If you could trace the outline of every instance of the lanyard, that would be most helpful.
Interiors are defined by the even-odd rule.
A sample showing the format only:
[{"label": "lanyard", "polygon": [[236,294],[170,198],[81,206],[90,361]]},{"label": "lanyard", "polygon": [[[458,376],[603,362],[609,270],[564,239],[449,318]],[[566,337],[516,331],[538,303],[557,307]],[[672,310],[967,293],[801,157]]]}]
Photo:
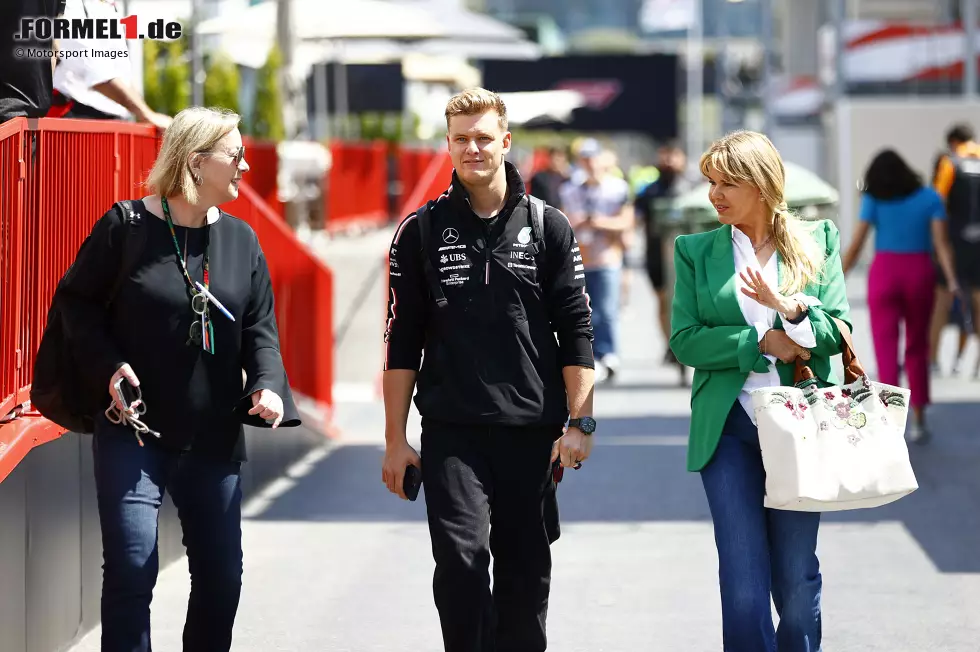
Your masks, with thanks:
[{"label": "lanyard", "polygon": [[[162,197],[161,202],[167,224],[169,228],[184,278],[190,289],[196,293],[195,285],[188,272],[184,256],[179,246],[169,208],[169,204],[166,198]],[[208,237],[203,260],[203,285],[209,290],[209,239]]]},{"label": "lanyard", "polygon": [[[199,292],[189,274],[184,256],[179,246],[170,212],[169,203],[165,197],[161,197],[161,203],[167,224],[170,230],[178,260],[185,280],[192,294],[192,309],[200,316],[201,344],[204,350],[210,353],[214,354],[214,338],[213,327],[209,314],[209,301]],[[207,234],[203,263],[203,285],[205,290],[209,290],[209,256],[210,238]],[[199,312],[195,307],[195,302],[199,298],[203,305]],[[195,327],[192,326],[192,334]]]}]

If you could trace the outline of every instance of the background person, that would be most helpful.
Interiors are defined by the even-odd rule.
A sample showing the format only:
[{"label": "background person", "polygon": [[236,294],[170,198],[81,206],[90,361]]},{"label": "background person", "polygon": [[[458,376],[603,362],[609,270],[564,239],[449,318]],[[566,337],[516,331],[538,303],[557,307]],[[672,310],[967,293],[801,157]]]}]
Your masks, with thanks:
[{"label": "background person", "polygon": [[[980,335],[980,279],[980,146],[976,142],[973,128],[965,124],[952,126],[946,137],[951,152],[941,160],[934,182],[935,189],[945,201],[949,236],[953,252],[956,279],[962,289],[963,314],[971,314],[975,334]],[[937,290],[937,311],[947,316],[953,304],[954,293],[941,286]],[[935,333],[937,326],[933,325],[933,338],[939,338]]]},{"label": "background person", "polygon": [[[126,40],[110,41],[94,39],[62,39],[57,43],[62,54],[55,69],[53,81],[55,93],[48,116],[87,119],[127,119],[131,116],[140,122],[145,122],[164,130],[173,122],[170,117],[153,111],[132,85],[132,66],[142,64],[131,59]],[[114,3],[106,0],[68,0],[65,11],[65,18],[119,19],[123,17]],[[120,56],[93,56],[94,50],[108,50],[116,51]]]},{"label": "background person", "polygon": [[596,375],[597,383],[613,378],[621,365],[618,352],[617,333],[621,302],[622,277],[625,259],[626,234],[633,229],[634,219],[628,182],[612,174],[608,166],[616,160],[606,155],[597,141],[588,138],[580,146],[577,154],[580,172],[562,187],[561,204],[576,234],[592,308],[592,326],[595,334],[594,348],[597,364]]},{"label": "background person", "polygon": [[23,17],[54,19],[65,12],[65,0],[3,0],[0,4],[0,124],[16,117],[36,118],[45,116],[51,103],[53,71],[56,57],[29,58],[25,53],[29,50],[56,50],[55,42],[38,40],[36,32],[26,41],[14,40],[19,33]]},{"label": "background person", "polygon": [[[687,163],[686,156],[682,149],[673,144],[659,147],[657,166],[659,174],[657,180],[645,187],[639,194],[634,203],[638,224],[643,224],[645,235],[645,260],[647,275],[656,295],[658,304],[658,320],[665,342],[670,339],[670,304],[666,282],[669,267],[665,261],[665,250],[661,226],[670,216],[673,200],[691,189],[692,185],[684,176]],[[676,358],[668,346],[664,355],[664,363],[677,364]]]},{"label": "background person", "polygon": [[923,186],[921,179],[894,150],[886,149],[875,156],[865,174],[860,216],[853,240],[842,262],[845,275],[852,269],[862,250],[870,230],[875,229],[875,255],[868,277],[868,303],[880,383],[899,385],[898,347],[900,326],[905,325],[905,365],[911,392],[910,402],[914,412],[909,428],[909,440],[922,443],[930,436],[925,424],[925,410],[930,401],[929,365],[930,323],[933,314],[936,283],[933,262],[933,251],[940,264],[949,290],[953,295],[959,292],[946,226],[946,215],[942,200],[933,189]]}]

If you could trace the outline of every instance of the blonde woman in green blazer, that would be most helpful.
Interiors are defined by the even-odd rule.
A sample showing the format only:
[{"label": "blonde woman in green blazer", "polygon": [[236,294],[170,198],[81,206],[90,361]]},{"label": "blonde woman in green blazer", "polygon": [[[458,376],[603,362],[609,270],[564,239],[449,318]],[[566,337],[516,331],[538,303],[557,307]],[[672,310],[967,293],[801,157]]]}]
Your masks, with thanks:
[{"label": "blonde woman in green blazer", "polygon": [[[679,362],[695,369],[692,388],[688,470],[700,473],[712,515],[718,556],[725,652],[820,652],[822,631],[820,597],[822,583],[816,551],[819,514],[765,509],[764,505],[765,475],[749,392],[760,387],[793,384],[793,364],[798,356],[810,356],[809,365],[822,382],[835,383],[830,358],[840,352],[841,334],[832,316],[850,324],[839,250],[839,232],[831,222],[804,223],[789,214],[784,198],[784,166],[776,149],[765,135],[742,131],[721,138],[702,156],[700,168],[710,184],[709,196],[718,213],[721,229],[677,238],[675,245],[676,282],[673,301],[670,346]],[[770,595],[780,617],[778,630],[772,623]]]}]

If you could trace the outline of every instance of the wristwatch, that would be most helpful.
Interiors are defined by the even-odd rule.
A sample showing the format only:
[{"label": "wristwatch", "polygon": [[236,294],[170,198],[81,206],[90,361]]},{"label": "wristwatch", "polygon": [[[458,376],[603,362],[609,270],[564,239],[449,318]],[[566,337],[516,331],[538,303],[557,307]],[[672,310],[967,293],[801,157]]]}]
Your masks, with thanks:
[{"label": "wristwatch", "polygon": [[568,428],[577,428],[586,435],[590,435],[594,433],[596,428],[596,421],[591,417],[587,416],[575,419],[570,419],[568,422]]},{"label": "wristwatch", "polygon": [[803,320],[807,318],[809,310],[809,306],[802,302],[797,302],[801,309],[800,314],[794,319],[790,319],[783,316],[784,321],[793,325],[797,325],[803,322]]}]

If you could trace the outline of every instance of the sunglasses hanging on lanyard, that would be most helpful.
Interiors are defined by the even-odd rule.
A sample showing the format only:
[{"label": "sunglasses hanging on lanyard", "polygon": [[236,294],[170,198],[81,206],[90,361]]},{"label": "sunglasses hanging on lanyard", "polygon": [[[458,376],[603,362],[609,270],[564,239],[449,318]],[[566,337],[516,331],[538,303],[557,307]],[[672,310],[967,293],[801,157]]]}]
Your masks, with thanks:
[{"label": "sunglasses hanging on lanyard", "polygon": [[[184,278],[191,295],[191,308],[196,317],[191,324],[187,345],[202,346],[204,351],[214,354],[214,334],[209,312],[209,302],[207,296],[198,290],[189,274],[186,263],[187,239],[187,232],[185,232],[185,244],[183,253],[178,242],[167,199],[162,197],[161,202],[167,224],[169,228]],[[203,286],[205,290],[209,290],[209,255],[210,233],[207,233],[203,264]]]}]

